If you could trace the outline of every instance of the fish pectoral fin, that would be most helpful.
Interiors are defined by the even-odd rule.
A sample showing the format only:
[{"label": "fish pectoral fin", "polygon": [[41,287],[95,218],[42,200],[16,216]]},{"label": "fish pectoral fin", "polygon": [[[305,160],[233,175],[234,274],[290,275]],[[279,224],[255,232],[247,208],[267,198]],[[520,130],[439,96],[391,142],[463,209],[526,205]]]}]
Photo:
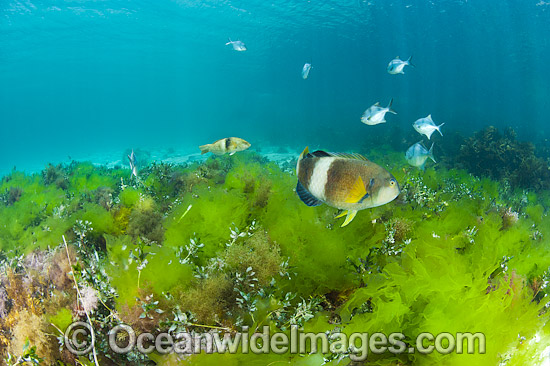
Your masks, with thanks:
[{"label": "fish pectoral fin", "polygon": [[296,191],[299,197],[306,205],[311,207],[314,206],[318,206],[322,204],[323,202],[314,196],[298,181],[296,188]]},{"label": "fish pectoral fin", "polygon": [[346,211],[344,211],[335,217],[335,219],[340,218],[348,214],[348,211],[344,210]]},{"label": "fish pectoral fin", "polygon": [[346,199],[346,203],[356,203],[361,202],[364,198],[368,197],[368,194],[361,176],[359,176],[350,191],[347,198]]},{"label": "fish pectoral fin", "polygon": [[346,226],[353,220],[357,213],[357,211],[355,210],[349,210],[347,216],[344,222],[341,226],[342,227]]},{"label": "fish pectoral fin", "polygon": [[235,154],[235,150],[233,153],[232,151],[229,155],[231,156]]}]

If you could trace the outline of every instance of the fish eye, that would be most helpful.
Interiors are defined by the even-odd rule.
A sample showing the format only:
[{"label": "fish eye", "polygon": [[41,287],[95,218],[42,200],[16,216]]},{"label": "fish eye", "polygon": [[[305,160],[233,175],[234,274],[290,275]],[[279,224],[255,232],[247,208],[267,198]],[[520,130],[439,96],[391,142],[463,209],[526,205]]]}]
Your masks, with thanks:
[{"label": "fish eye", "polygon": [[390,182],[390,186],[394,186],[396,184],[396,180],[395,179],[391,179]]}]

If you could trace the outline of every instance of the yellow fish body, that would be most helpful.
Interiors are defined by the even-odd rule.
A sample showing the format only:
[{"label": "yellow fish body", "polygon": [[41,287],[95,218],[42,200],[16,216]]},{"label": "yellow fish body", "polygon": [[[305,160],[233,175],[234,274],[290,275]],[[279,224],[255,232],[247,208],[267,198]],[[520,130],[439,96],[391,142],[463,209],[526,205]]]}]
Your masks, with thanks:
[{"label": "yellow fish body", "polygon": [[307,146],[300,156],[296,168],[298,179],[296,190],[301,200],[308,206],[317,206],[323,203],[345,211],[340,217],[347,214],[346,220],[341,226],[345,226],[351,222],[359,210],[380,206],[390,202],[396,198],[400,192],[399,186],[396,180],[388,171],[358,154],[330,153],[323,151],[317,151],[309,153]]},{"label": "yellow fish body", "polygon": [[211,152],[216,155],[222,155],[226,153],[233,155],[234,153],[248,149],[252,145],[243,139],[235,137],[231,137],[218,140],[213,143],[199,146],[202,155],[206,153]]}]

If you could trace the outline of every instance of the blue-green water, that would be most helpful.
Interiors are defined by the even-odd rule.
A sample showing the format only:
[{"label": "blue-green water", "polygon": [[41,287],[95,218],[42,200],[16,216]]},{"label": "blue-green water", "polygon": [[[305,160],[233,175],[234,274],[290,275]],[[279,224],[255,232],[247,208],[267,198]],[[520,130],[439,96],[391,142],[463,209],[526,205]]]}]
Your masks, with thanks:
[{"label": "blue-green water", "polygon": [[[446,122],[445,131],[457,130],[467,135],[487,125],[514,127],[522,139],[534,141],[550,137],[550,80],[546,69],[550,54],[550,3],[538,0],[498,1],[494,0],[382,1],[373,0],[327,1],[97,1],[20,1],[4,0],[0,2],[0,171],[41,169],[47,162],[67,161],[68,157],[82,157],[134,147],[167,147],[195,149],[199,145],[227,136],[242,136],[255,146],[286,145],[298,150],[307,144],[327,148],[352,150],[367,143],[374,144],[378,135],[391,131],[410,132],[412,122],[431,113],[436,123]],[[359,123],[362,112],[377,100],[384,105],[393,97],[396,116],[390,115],[386,125],[369,126]],[[386,72],[387,63],[397,55],[407,59],[411,54],[416,68],[405,68],[406,75],[391,75]],[[237,53],[225,45],[227,37],[244,41],[249,50]],[[305,61],[314,64],[308,79],[303,81],[300,72]]]}]

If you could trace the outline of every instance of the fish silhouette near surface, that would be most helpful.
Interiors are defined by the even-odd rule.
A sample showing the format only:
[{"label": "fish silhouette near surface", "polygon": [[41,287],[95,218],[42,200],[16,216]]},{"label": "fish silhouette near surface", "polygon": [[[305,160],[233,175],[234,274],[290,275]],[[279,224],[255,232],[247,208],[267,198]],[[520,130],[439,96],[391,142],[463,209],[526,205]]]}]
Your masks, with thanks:
[{"label": "fish silhouette near surface", "polygon": [[246,51],[247,49],[246,45],[242,41],[238,40],[236,41],[232,41],[229,37],[229,42],[226,43],[226,45],[231,45],[235,51],[240,51],[238,52]]},{"label": "fish silhouette near surface", "polygon": [[330,206],[345,211],[336,218],[347,216],[342,226],[343,227],[349,224],[354,218],[359,210],[380,206],[390,202],[398,196],[400,191],[397,181],[388,171],[358,154],[336,153],[331,153],[320,150],[310,153],[307,146],[299,157],[296,170],[298,179],[296,191],[300,199],[308,206],[317,206],[325,203]]},{"label": "fish silhouette near surface", "polygon": [[398,55],[396,58],[391,61],[390,62],[387,67],[387,72],[392,75],[397,74],[404,74],[404,67],[406,66],[410,66],[415,67],[411,62],[412,56],[411,56],[406,60],[401,60]]},{"label": "fish silhouette near surface", "polygon": [[305,63],[302,70],[302,77],[304,80],[308,78],[310,71],[312,67],[311,63]]}]

